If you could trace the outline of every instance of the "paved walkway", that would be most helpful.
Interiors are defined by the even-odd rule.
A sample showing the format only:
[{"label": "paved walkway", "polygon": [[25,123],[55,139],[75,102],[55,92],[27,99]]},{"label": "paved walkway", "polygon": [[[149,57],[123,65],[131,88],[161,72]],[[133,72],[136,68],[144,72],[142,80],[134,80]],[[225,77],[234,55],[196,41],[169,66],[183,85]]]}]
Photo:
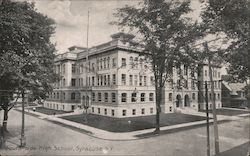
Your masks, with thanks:
[{"label": "paved walkway", "polygon": [[[48,115],[26,109],[25,110],[26,112],[32,115],[34,115],[41,119],[46,119],[46,120],[54,122],[79,129],[84,131],[88,135],[90,135],[97,138],[108,140],[124,140],[124,141],[129,140],[133,140],[140,139],[136,136],[143,136],[144,134],[153,133],[155,129],[154,128],[130,132],[119,133],[111,132],[99,129],[85,125],[67,120],[60,118],[56,115]],[[199,121],[169,126],[161,127],[161,131],[165,131],[181,129],[196,126],[202,125],[206,124],[206,120],[202,120],[204,121]],[[217,115],[218,122],[222,121],[239,120],[241,116],[242,117],[248,116],[250,115],[248,112],[247,114],[243,114],[236,116],[231,116]],[[186,114],[202,116],[205,116],[205,113],[199,112],[195,112],[191,111],[193,112],[185,112]],[[212,123],[214,119],[210,119],[209,122]],[[71,113],[67,115],[72,115],[75,113]],[[209,117],[212,117],[211,113]],[[18,108],[19,110],[22,108]]]}]

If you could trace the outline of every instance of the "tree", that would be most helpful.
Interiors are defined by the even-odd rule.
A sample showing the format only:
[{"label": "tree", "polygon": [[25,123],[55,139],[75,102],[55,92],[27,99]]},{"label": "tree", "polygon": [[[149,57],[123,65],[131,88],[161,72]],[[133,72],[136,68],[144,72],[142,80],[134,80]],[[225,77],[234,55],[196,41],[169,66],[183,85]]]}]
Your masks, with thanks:
[{"label": "tree", "polygon": [[229,45],[225,52],[224,57],[227,62],[229,62],[229,68],[228,72],[232,77],[234,81],[238,81],[243,82],[250,78],[250,61],[249,63],[250,58],[249,51],[250,51],[249,46],[249,14],[250,0],[219,0],[221,1],[214,0],[210,0],[202,14],[203,20],[206,26],[210,28],[210,32],[215,33],[221,33],[221,32],[225,33],[232,42],[228,42]]},{"label": "tree", "polygon": [[30,92],[30,93],[35,99],[46,98],[46,94],[52,90],[51,83],[56,81],[58,77],[53,71],[53,65],[55,46],[50,42],[50,38],[55,29],[55,24],[53,20],[36,11],[33,3],[23,2],[13,2],[5,0],[0,7],[0,83],[0,106],[4,111],[4,115],[3,130],[7,130],[8,111],[14,106],[10,101],[14,99],[13,95],[19,95],[24,99],[25,90]]},{"label": "tree", "polygon": [[131,30],[136,31],[136,33],[142,38],[139,42],[143,44],[143,50],[140,54],[145,56],[150,61],[154,75],[155,82],[156,102],[156,128],[155,132],[159,134],[160,128],[160,117],[162,96],[162,92],[166,81],[172,78],[173,71],[173,67],[178,66],[182,63],[189,64],[191,59],[190,54],[190,45],[195,39],[195,37],[198,33],[197,28],[195,23],[191,23],[192,20],[186,15],[191,11],[190,5],[190,1],[172,1],[156,0],[158,1],[150,0],[144,0],[138,8],[134,7],[128,6],[118,9],[114,15],[118,20],[112,23],[125,28],[129,27]]}]

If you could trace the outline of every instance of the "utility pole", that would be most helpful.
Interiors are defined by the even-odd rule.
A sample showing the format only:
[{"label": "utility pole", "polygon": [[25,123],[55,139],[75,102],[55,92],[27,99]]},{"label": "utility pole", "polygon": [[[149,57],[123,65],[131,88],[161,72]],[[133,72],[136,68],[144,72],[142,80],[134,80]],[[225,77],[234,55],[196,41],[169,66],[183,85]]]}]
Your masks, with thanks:
[{"label": "utility pole", "polygon": [[208,85],[206,80],[205,83],[205,93],[206,107],[206,121],[207,125],[206,123],[207,137],[207,156],[210,156],[210,141],[209,126],[209,119],[208,104]]},{"label": "utility pole", "polygon": [[[25,109],[24,111],[25,107],[24,108],[25,103],[25,93],[23,90],[22,95],[22,121],[21,134],[20,143],[20,147],[25,147],[26,143],[25,132],[24,134],[25,119],[25,115],[24,117],[25,113]],[[27,103],[28,101],[28,93],[27,95]]]},{"label": "utility pole", "polygon": [[211,62],[211,55],[213,54],[209,54],[209,51],[207,42],[205,42],[204,45],[205,50],[208,60],[209,76],[211,88],[212,105],[213,115],[214,123],[213,121],[214,133],[215,149],[215,154],[218,155],[219,153],[219,141],[218,128],[217,119],[216,106],[215,101],[214,84],[212,71]]},{"label": "utility pole", "polygon": [[87,24],[87,38],[86,43],[87,47],[85,48],[87,48],[86,61],[86,78],[85,93],[85,97],[84,106],[83,106],[85,110],[85,121],[87,124],[87,116],[89,105],[89,98],[87,98],[88,96],[88,86],[90,86],[88,76],[88,72],[90,71],[89,62],[89,44],[88,46],[89,38],[89,7],[88,9]]}]

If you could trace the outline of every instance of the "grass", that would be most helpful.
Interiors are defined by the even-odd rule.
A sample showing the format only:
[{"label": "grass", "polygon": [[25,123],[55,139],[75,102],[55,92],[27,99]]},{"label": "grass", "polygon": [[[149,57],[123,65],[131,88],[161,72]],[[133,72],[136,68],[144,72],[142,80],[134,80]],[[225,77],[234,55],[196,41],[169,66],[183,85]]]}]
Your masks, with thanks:
[{"label": "grass", "polygon": [[[217,116],[218,115],[232,116],[236,116],[237,115],[250,113],[250,111],[242,110],[236,110],[224,108],[220,108],[222,109],[216,109]],[[212,113],[212,110],[209,110],[209,113]],[[200,111],[203,112],[205,112],[205,110]]]},{"label": "grass", "polygon": [[[64,119],[83,124],[100,129],[106,130],[112,132],[128,132],[146,129],[154,128],[155,126],[155,115],[150,116],[136,117],[123,118],[121,119],[102,116],[92,114],[88,114],[88,121],[89,122],[85,123],[85,117],[82,113],[82,115],[76,115],[61,117]],[[207,118],[198,116],[183,114],[171,113],[169,114],[161,114],[160,124],[161,128],[163,126],[167,126],[191,122],[204,120]]]},{"label": "grass", "polygon": [[[69,110],[68,112],[66,111],[59,110],[55,110],[43,107],[36,107],[36,110],[34,111],[49,115],[60,114],[69,113]],[[33,109],[31,108],[29,109],[33,111]]]}]

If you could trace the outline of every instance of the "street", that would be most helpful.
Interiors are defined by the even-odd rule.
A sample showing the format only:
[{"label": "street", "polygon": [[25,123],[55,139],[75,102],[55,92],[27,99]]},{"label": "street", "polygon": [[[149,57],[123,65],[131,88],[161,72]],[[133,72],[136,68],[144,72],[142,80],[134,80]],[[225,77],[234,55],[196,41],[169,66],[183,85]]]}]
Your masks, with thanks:
[{"label": "street", "polygon": [[[25,124],[26,148],[21,149],[15,148],[4,151],[0,151],[1,155],[11,154],[12,155],[87,155],[156,155],[173,156],[171,155],[180,156],[206,156],[206,127],[195,128],[149,138],[137,140],[125,141],[112,141],[95,138],[63,126],[55,124],[45,120],[42,120],[32,116],[26,115],[25,118]],[[220,150],[222,152],[245,143],[249,141],[249,117],[234,121],[219,124]],[[21,128],[21,113],[14,110],[9,112],[8,129],[12,136],[9,140],[11,143],[20,144],[19,140]],[[210,127],[211,145],[211,155],[214,155],[213,126]]]}]

